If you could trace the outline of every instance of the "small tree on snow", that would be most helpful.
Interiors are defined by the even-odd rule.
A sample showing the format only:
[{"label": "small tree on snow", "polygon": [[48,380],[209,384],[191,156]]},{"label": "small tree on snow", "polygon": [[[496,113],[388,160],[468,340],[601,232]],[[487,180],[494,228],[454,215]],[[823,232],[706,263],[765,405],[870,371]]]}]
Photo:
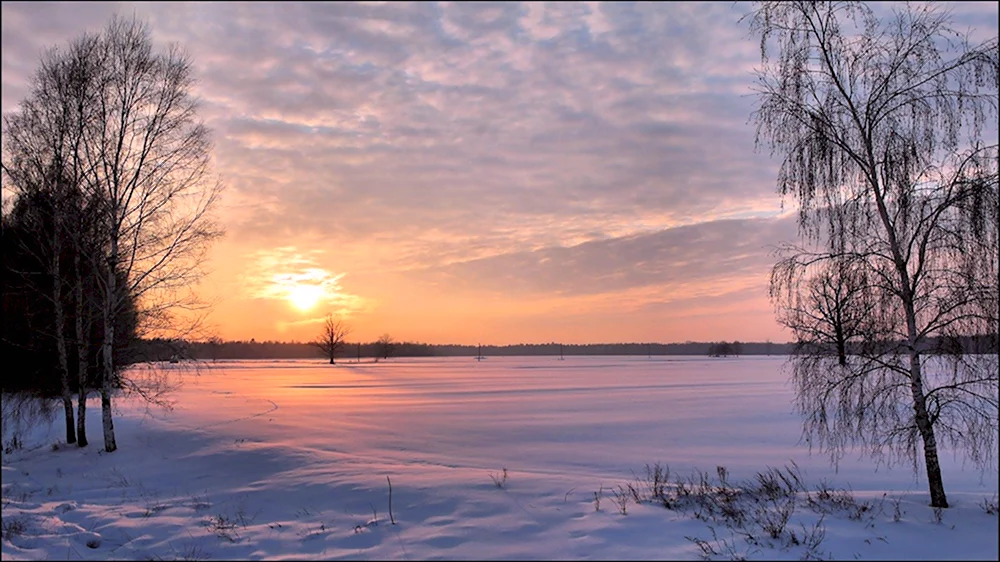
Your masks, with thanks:
[{"label": "small tree on snow", "polygon": [[388,359],[393,352],[395,347],[395,342],[391,336],[387,333],[379,337],[376,343],[378,356],[384,359]]},{"label": "small tree on snow", "polygon": [[335,364],[335,356],[345,344],[346,336],[350,333],[350,329],[340,318],[335,318],[332,314],[328,314],[325,319],[324,323],[320,336],[310,344],[321,350],[325,356],[329,358],[330,364]]},{"label": "small tree on snow", "polygon": [[783,250],[791,255],[781,260],[772,270],[770,295],[775,304],[778,322],[792,330],[797,339],[795,355],[837,356],[839,366],[847,366],[847,355],[863,344],[870,344],[881,335],[874,332],[871,320],[871,303],[864,300],[869,296],[863,265],[844,259],[829,260],[825,255],[819,257],[788,246]]}]

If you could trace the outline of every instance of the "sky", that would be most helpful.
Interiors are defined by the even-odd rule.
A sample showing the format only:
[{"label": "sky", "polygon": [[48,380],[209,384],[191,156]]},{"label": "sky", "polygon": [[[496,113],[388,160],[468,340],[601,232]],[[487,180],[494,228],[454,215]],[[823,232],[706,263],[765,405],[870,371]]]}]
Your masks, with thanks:
[{"label": "sky", "polygon": [[[206,331],[225,339],[307,341],[315,337],[327,312],[343,317],[354,341],[371,341],[386,333],[401,341],[472,344],[718,341],[787,341],[791,336],[776,323],[766,290],[775,246],[797,238],[793,201],[782,202],[775,187],[779,161],[755,147],[753,72],[759,64],[759,44],[739,21],[752,7],[743,3],[189,3],[2,3],[2,109],[15,111],[43,52],[88,31],[98,32],[115,12],[148,20],[157,47],[178,42],[193,58],[201,116],[214,133],[213,170],[227,187],[216,214],[227,234],[211,248],[198,293],[211,308]],[[950,4],[956,25],[982,38],[998,34],[996,2]]]}]

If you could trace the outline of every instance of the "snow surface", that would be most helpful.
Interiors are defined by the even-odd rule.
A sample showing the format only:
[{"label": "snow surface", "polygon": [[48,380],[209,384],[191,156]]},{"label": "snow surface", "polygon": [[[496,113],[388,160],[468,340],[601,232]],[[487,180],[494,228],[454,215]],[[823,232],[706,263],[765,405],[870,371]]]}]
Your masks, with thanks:
[{"label": "snow surface", "polygon": [[[116,423],[119,451],[102,454],[99,400],[89,403],[88,429],[92,444],[84,450],[60,442],[61,416],[27,434],[25,448],[3,455],[2,558],[7,559],[699,559],[701,540],[721,558],[798,559],[807,556],[840,559],[998,559],[997,518],[980,505],[997,499],[997,469],[982,473],[946,450],[941,461],[951,507],[938,518],[930,507],[925,477],[908,466],[884,467],[853,454],[832,468],[828,456],[802,445],[783,358],[622,357],[492,358],[477,363],[473,358],[409,359],[329,365],[314,361],[251,361],[162,366],[178,384],[172,410],[148,407],[136,399],[119,399]],[[825,528],[825,538],[813,550],[754,532],[754,541],[716,520],[696,519],[693,509],[667,509],[655,502],[629,503],[623,516],[615,502],[615,490],[643,475],[646,463],[670,465],[672,481],[726,466],[732,483],[752,479],[758,471],[797,464],[807,486],[848,490],[867,511],[834,510],[824,515],[800,501],[787,526],[801,538],[814,529]],[[390,520],[388,476],[391,480],[393,525]],[[4,423],[5,445],[13,426]],[[600,511],[595,509],[595,491],[601,495]]]}]

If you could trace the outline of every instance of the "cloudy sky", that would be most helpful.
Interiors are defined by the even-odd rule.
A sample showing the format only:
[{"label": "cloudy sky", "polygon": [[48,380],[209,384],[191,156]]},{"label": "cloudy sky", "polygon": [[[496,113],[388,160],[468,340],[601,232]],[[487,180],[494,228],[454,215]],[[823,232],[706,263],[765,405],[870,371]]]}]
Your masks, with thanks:
[{"label": "cloudy sky", "polygon": [[[218,215],[228,234],[213,247],[200,294],[215,305],[209,321],[225,339],[309,340],[327,311],[345,315],[354,339],[371,340],[386,332],[399,340],[451,343],[786,340],[765,294],[774,245],[795,238],[795,224],[775,192],[776,160],[754,149],[752,83],[760,52],[739,19],[751,6],[737,3],[335,3],[55,4],[2,2],[2,106],[5,113],[17,108],[42,51],[88,31],[99,31],[115,12],[148,20],[158,46],[178,41],[194,59],[202,117],[213,130],[215,171],[227,187]],[[954,4],[955,23],[982,36],[997,34],[996,2]]]}]

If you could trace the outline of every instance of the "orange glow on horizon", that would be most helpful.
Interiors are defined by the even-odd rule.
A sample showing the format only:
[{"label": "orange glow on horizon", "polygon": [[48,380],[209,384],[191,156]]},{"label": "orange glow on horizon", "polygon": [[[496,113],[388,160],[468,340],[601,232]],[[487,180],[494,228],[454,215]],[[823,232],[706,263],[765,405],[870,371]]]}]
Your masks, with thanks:
[{"label": "orange glow on horizon", "polygon": [[790,336],[776,323],[766,293],[767,271],[734,271],[709,279],[676,279],[613,290],[566,292],[540,291],[532,287],[481,286],[453,274],[430,274],[434,265],[416,268],[372,258],[376,248],[366,253],[360,244],[325,248],[315,239],[288,240],[282,247],[260,247],[260,241],[229,239],[221,240],[212,250],[215,269],[199,288],[213,307],[206,323],[217,336],[227,340],[308,341],[315,339],[327,313],[342,318],[351,329],[351,341],[371,342],[387,332],[396,340],[437,344],[505,344],[559,342],[569,344],[643,342],[676,343],[688,341],[786,341]]}]

